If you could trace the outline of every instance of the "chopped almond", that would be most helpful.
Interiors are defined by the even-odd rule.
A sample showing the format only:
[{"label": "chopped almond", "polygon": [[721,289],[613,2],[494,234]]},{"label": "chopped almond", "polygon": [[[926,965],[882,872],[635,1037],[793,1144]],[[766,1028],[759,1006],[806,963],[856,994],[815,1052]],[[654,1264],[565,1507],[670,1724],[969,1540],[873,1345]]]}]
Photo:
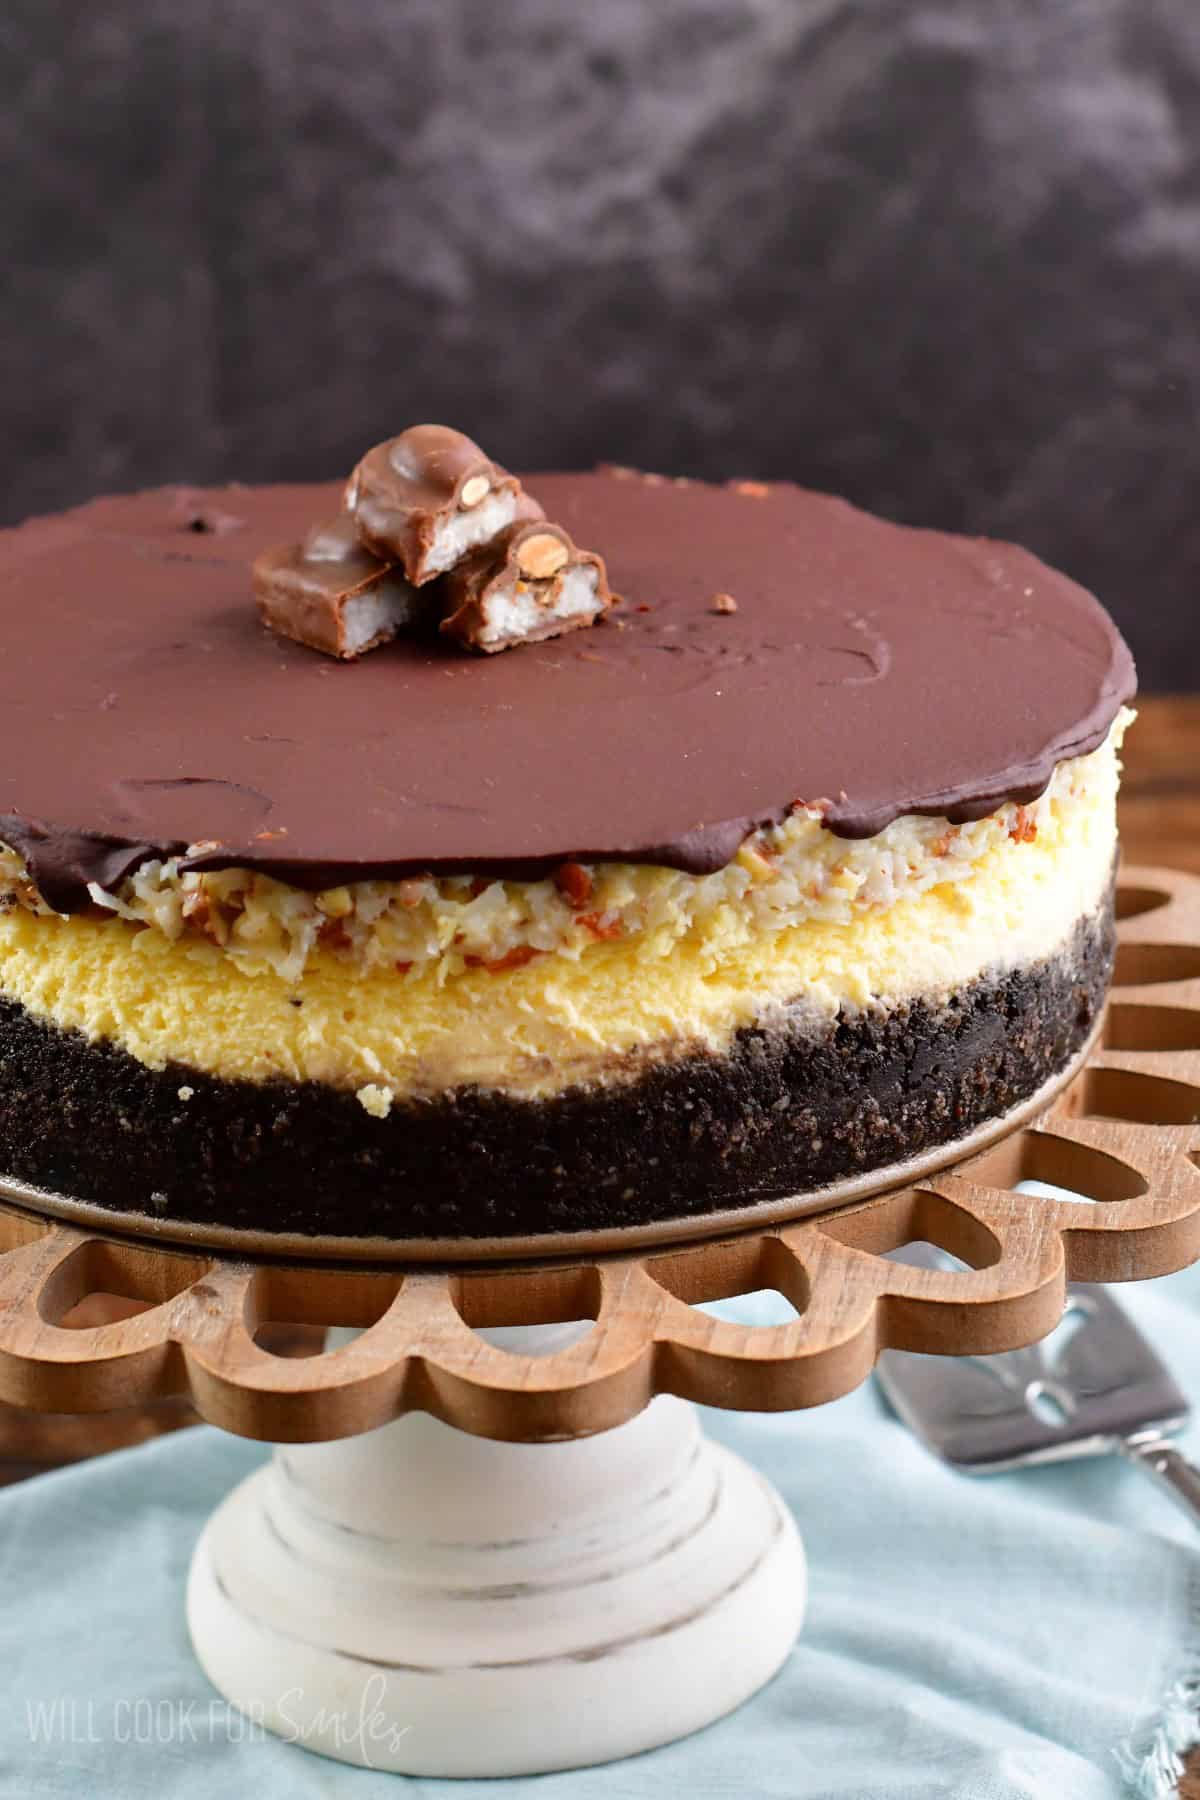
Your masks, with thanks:
[{"label": "chopped almond", "polygon": [[564,863],[555,871],[554,880],[556,886],[574,908],[582,907],[590,899],[593,889],[593,881],[590,872],[582,865],[576,862],[570,861]]},{"label": "chopped almond", "polygon": [[593,912],[579,916],[579,923],[583,926],[595,937],[602,940],[618,938],[624,934],[624,928],[619,920],[606,920],[602,913]]},{"label": "chopped almond", "polygon": [[528,945],[518,945],[499,958],[491,960],[472,954],[467,954],[464,959],[467,966],[486,968],[491,974],[524,966],[544,952]]}]

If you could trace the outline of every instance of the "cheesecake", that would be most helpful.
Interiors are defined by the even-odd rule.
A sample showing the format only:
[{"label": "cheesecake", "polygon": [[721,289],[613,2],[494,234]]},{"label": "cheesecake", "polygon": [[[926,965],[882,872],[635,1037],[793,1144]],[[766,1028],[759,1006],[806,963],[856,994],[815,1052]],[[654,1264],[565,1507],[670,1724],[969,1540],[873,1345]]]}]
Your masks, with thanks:
[{"label": "cheesecake", "polygon": [[228,1229],[393,1239],[522,1237],[697,1219],[899,1167],[1015,1112],[1071,1065],[1096,1029],[1111,973],[1119,752],[1135,684],[1130,654],[1098,601],[1021,548],[899,526],[784,482],[713,485],[611,469],[525,478],[548,520],[602,558],[614,601],[593,626],[490,656],[471,656],[442,631],[406,631],[346,662],[274,634],[254,607],[251,564],[340,514],[336,485],[163,491],[106,499],[0,534],[4,704],[0,709],[0,1176],[127,1214]]}]

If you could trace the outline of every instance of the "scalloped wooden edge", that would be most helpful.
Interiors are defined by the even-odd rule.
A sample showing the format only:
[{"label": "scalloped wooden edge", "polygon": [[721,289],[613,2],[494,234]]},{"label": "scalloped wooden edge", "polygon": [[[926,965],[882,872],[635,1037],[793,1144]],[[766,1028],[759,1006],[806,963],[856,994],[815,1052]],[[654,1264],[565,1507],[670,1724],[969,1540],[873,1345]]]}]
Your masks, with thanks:
[{"label": "scalloped wooden edge", "polygon": [[[118,1238],[0,1204],[0,1399],[42,1409],[96,1412],[186,1389],[210,1422],[253,1439],[302,1442],[352,1435],[418,1409],[475,1434],[518,1442],[581,1437],[622,1423],[664,1391],[719,1407],[771,1411],[823,1404],[858,1385],[889,1346],[938,1354],[983,1354],[1016,1347],[1046,1334],[1060,1319],[1067,1280],[1138,1280],[1179,1269],[1200,1256],[1200,879],[1157,868],[1121,875],[1118,973],[1102,1042],[1076,1080],[1042,1115],[987,1150],[916,1184],[814,1217],[678,1246],[521,1267],[380,1269],[252,1262]],[[301,1360],[276,1358],[254,1341],[265,1320],[361,1326],[364,1334],[341,1349]],[[477,1329],[589,1317],[594,1329],[573,1346],[536,1359],[491,1347]],[[796,1320],[762,1329],[733,1324],[695,1310],[695,1302],[777,1287],[796,1307]],[[131,1319],[79,1330],[60,1321],[91,1291],[121,1292],[151,1304]],[[886,1260],[888,1252],[915,1238],[932,1240],[971,1266],[964,1271],[921,1269]],[[1029,1176],[1092,1195],[1093,1207],[1012,1193],[1014,1183]]]}]

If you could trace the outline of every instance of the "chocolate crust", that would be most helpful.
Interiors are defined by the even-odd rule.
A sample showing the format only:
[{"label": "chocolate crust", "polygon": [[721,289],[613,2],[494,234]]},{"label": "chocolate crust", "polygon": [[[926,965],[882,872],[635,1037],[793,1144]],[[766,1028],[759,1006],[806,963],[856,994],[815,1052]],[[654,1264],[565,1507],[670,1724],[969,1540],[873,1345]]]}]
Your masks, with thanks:
[{"label": "chocolate crust", "polygon": [[818,1034],[800,1023],[739,1031],[727,1055],[690,1055],[615,1087],[571,1090],[547,1100],[529,1102],[469,1089],[446,1101],[396,1104],[387,1119],[370,1118],[353,1095],[311,1083],[224,1081],[178,1066],[152,1072],[120,1049],[38,1022],[13,1001],[0,1000],[0,1169],[18,1180],[118,1210],[244,1229],[391,1237],[509,1236],[606,1228],[694,1215],[815,1188],[950,1142],[1026,1100],[1082,1048],[1104,1003],[1115,945],[1111,903],[1053,959],[968,986],[943,1003],[920,1001],[882,1012],[845,1015]]}]

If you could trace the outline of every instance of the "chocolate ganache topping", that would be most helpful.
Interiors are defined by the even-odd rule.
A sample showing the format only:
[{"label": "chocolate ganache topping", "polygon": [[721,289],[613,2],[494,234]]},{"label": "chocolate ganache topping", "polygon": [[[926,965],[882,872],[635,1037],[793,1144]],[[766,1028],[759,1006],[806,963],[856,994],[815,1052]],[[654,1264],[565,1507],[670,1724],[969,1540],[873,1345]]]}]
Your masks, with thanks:
[{"label": "chocolate ganache topping", "polygon": [[[1095,748],[1134,689],[1133,661],[1113,624],[1093,597],[1022,549],[895,526],[793,485],[716,487],[613,472],[531,477],[546,514],[605,557],[620,607],[597,629],[496,658],[468,659],[437,635],[399,638],[360,662],[343,664],[271,635],[247,602],[248,563],[269,546],[303,539],[314,520],[337,514],[338,486],[211,490],[181,510],[174,490],[104,500],[0,534],[0,837],[24,855],[45,898],[64,912],[86,907],[90,881],[110,888],[145,859],[186,853],[189,868],[249,867],[308,888],[429,871],[534,878],[567,860],[659,863],[703,874],[726,864],[751,828],[782,819],[797,800],[821,805],[828,828],[846,837],[870,836],[907,811],[967,820],[1042,791],[1058,761]],[[188,525],[195,509],[241,526],[208,534]]]}]

